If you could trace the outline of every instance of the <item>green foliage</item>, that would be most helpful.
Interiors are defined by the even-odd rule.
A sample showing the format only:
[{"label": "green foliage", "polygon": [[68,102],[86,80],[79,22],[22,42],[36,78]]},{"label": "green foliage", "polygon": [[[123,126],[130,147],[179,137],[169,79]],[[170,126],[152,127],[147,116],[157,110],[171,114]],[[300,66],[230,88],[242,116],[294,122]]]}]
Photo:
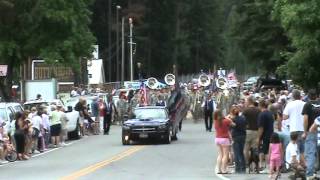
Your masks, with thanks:
[{"label": "green foliage", "polygon": [[221,17],[222,13],[220,5],[220,1],[216,0],[165,0],[155,0],[145,2],[146,10],[143,20],[143,24],[135,31],[138,39],[138,47],[136,59],[142,60],[145,68],[149,70],[148,74],[154,76],[162,76],[167,73],[172,71],[173,64],[177,63],[180,74],[193,73],[199,72],[202,69],[207,70],[212,69],[214,64],[223,64],[223,54],[224,40],[222,35],[221,22]]},{"label": "green foliage", "polygon": [[320,59],[319,61],[320,53],[320,7],[320,1],[316,0],[303,1],[283,0],[277,0],[274,9],[274,18],[280,20],[283,27],[286,31],[288,36],[292,42],[292,46],[295,48],[294,51],[290,51],[291,55],[287,58],[288,74],[293,80],[301,85],[306,88],[316,87],[320,81]]},{"label": "green foliage", "polygon": [[95,40],[88,27],[91,21],[90,18],[91,13],[88,8],[92,1],[84,0],[47,0],[43,1],[39,0],[25,0],[21,1],[9,0],[1,1],[0,6],[0,63],[9,64],[10,72],[12,72],[20,67],[29,57],[33,58],[40,57],[50,63],[57,60],[61,63],[72,66],[76,66],[80,57],[90,57],[92,50],[92,46]]},{"label": "green foliage", "polygon": [[271,18],[272,9],[274,4],[274,0],[238,0],[236,3],[235,9],[238,16],[233,24],[231,28],[232,38],[237,42],[245,56],[248,57],[249,61],[259,66],[260,72],[273,72],[280,65],[284,63],[284,59],[280,57],[280,52],[287,47],[288,41],[279,23]]},{"label": "green foliage", "polygon": [[[0,31],[1,42],[0,55],[0,59],[6,59],[14,56],[20,62],[25,61],[27,57],[41,57],[49,61],[58,60],[64,63],[71,64],[80,57],[85,56],[90,56],[92,49],[91,45],[94,43],[94,38],[88,28],[88,24],[90,23],[90,13],[87,8],[89,4],[88,1],[82,0],[73,0],[69,1],[59,0],[48,0],[44,1],[32,0],[25,0],[23,1],[11,1],[12,5],[6,17],[0,22],[1,26]],[[12,16],[11,21],[7,21],[8,16]]]},{"label": "green foliage", "polygon": [[243,51],[239,46],[238,42],[234,36],[234,27],[237,22],[239,15],[236,10],[235,6],[232,2],[232,0],[230,2],[225,5],[225,11],[226,17],[224,35],[226,43],[225,58],[225,63],[226,69],[234,69],[238,75],[242,75],[257,74],[257,68],[256,68],[258,63],[251,61],[249,62],[248,58],[245,55]]}]

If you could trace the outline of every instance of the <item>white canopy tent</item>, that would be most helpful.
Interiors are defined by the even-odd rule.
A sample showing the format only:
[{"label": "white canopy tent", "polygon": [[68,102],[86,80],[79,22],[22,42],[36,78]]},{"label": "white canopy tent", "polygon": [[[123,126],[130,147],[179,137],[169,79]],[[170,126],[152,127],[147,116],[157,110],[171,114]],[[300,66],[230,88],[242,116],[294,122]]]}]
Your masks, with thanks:
[{"label": "white canopy tent", "polygon": [[105,83],[104,70],[103,64],[103,60],[101,59],[95,59],[89,62],[88,60],[88,84],[100,84]]}]

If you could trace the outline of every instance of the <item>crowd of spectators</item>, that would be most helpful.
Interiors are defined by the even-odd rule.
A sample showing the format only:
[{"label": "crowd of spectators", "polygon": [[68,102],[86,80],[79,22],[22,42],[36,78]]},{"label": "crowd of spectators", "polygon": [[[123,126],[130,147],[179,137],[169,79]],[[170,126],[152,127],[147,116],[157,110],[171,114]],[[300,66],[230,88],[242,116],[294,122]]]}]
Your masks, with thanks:
[{"label": "crowd of spectators", "polygon": [[214,125],[216,132],[215,142],[219,148],[219,155],[217,159],[218,174],[232,173],[228,169],[228,163],[234,163],[235,167],[235,173],[247,173],[247,170],[252,168],[252,163],[255,155],[257,154],[259,163],[254,169],[257,173],[269,173],[270,178],[275,178],[281,174],[281,172],[286,172],[290,170],[297,170],[304,171],[304,177],[307,179],[316,179],[316,168],[319,168],[319,140],[320,112],[320,103],[316,90],[309,90],[307,95],[302,95],[303,91],[293,90],[291,92],[283,91],[278,92],[273,89],[258,95],[250,94],[245,92],[239,102],[230,107],[229,114],[224,114],[218,109],[214,111]]},{"label": "crowd of spectators", "polygon": [[13,121],[9,123],[9,128],[4,128],[6,122],[0,122],[0,152],[1,164],[9,163],[5,159],[8,147],[9,146],[13,147],[17,151],[17,160],[27,160],[32,157],[33,154],[38,154],[48,150],[50,148],[55,148],[68,145],[64,142],[67,138],[67,133],[66,126],[68,122],[64,111],[65,111],[62,105],[58,104],[59,105],[50,105],[50,112],[46,107],[42,106],[38,107],[32,107],[30,111],[26,110],[23,112],[18,112],[16,113]]}]

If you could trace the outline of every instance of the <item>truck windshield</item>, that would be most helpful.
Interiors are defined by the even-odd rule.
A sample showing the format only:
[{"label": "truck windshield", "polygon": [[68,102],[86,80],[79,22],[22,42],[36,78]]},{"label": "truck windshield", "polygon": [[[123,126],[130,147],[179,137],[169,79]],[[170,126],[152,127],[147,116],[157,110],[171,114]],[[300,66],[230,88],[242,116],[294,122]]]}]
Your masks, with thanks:
[{"label": "truck windshield", "polygon": [[165,119],[167,118],[167,114],[165,110],[163,109],[136,109],[134,112],[136,118],[139,119]]}]

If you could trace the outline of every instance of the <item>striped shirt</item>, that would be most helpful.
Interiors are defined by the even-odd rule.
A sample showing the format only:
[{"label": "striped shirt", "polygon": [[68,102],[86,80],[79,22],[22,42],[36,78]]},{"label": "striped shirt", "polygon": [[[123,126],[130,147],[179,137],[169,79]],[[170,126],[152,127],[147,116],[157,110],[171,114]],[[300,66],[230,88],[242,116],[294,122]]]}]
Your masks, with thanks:
[{"label": "striped shirt", "polygon": [[320,146],[320,116],[318,116],[315,120],[314,122],[317,126],[317,145]]}]

